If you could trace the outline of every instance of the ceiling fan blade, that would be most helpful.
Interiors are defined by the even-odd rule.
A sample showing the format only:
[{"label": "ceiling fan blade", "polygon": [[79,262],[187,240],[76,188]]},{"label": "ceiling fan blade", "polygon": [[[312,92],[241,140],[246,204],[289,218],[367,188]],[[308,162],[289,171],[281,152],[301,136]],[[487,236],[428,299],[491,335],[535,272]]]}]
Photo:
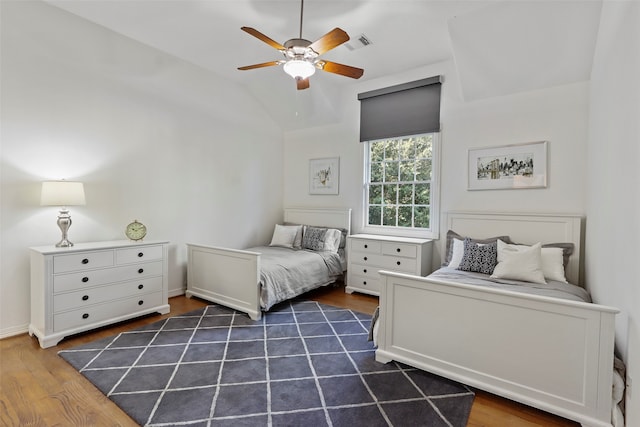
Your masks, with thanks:
[{"label": "ceiling fan blade", "polygon": [[276,49],[282,51],[287,49],[277,42],[253,28],[244,26],[240,29],[268,44]]},{"label": "ceiling fan blade", "polygon": [[238,67],[238,70],[249,70],[253,69],[266,67],[271,66],[280,65],[282,61],[272,61],[268,62],[250,65],[248,66]]},{"label": "ceiling fan blade", "polygon": [[311,45],[307,46],[319,55],[320,55],[344,43],[350,39],[350,38],[346,32],[339,28],[335,28],[323,36],[319,39],[315,41]]},{"label": "ceiling fan blade", "polygon": [[341,64],[329,61],[319,61],[318,65],[321,70],[328,72],[337,74],[356,79],[360,78],[363,75],[364,71],[363,69]]},{"label": "ceiling fan blade", "polygon": [[310,84],[309,83],[309,78],[305,78],[307,79],[296,79],[297,89],[300,90],[306,89],[309,88]]}]

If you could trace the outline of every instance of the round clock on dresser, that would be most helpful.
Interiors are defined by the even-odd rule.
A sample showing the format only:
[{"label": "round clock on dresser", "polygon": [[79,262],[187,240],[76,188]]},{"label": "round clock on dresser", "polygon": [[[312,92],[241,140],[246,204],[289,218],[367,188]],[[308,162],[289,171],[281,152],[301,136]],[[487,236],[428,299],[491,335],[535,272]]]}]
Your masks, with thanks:
[{"label": "round clock on dresser", "polygon": [[125,233],[127,237],[131,240],[136,241],[142,240],[146,236],[147,230],[145,225],[141,223],[136,220],[133,221],[126,226]]}]

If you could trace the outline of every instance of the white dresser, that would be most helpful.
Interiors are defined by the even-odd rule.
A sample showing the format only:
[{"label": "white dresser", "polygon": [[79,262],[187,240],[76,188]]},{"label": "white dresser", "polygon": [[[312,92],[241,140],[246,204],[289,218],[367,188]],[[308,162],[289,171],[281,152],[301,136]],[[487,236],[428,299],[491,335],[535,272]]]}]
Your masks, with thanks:
[{"label": "white dresser", "polygon": [[42,348],[54,346],[66,336],[154,312],[165,314],[171,310],[168,301],[168,241],[135,242],[127,241],[111,241],[107,242],[81,243],[68,248],[57,248],[53,246],[31,247],[31,320],[28,334],[37,336]]},{"label": "white dresser", "polygon": [[378,271],[383,270],[399,272],[423,276],[431,273],[432,240],[426,239],[398,237],[363,234],[355,234],[348,237],[348,263],[346,292],[351,293],[355,291],[379,296],[380,287]]}]

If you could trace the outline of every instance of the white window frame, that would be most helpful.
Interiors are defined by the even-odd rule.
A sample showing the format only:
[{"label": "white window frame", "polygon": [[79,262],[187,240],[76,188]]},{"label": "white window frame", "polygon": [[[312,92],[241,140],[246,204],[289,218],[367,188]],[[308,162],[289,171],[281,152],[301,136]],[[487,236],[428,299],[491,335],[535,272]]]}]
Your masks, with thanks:
[{"label": "white window frame", "polygon": [[[362,200],[362,232],[368,234],[437,239],[439,238],[440,218],[440,188],[441,146],[440,141],[441,137],[439,132],[433,132],[432,147],[432,169],[430,203],[430,228],[417,228],[374,225],[368,225],[368,186],[370,169],[369,148],[370,143],[375,141],[367,141],[363,142],[363,163]],[[411,135],[396,137],[385,138],[385,140],[420,136],[425,134]]]}]

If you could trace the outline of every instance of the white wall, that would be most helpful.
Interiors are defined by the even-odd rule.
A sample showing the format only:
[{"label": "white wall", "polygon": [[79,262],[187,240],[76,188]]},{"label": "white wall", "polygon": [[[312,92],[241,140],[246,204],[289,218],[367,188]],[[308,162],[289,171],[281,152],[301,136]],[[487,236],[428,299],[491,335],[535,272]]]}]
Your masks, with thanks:
[{"label": "white wall", "polygon": [[[1,156],[0,337],[26,331],[30,317],[29,247],[56,243],[61,235],[56,223],[57,208],[39,206],[40,181],[54,179],[80,180],[85,183],[87,206],[71,207],[73,223],[69,233],[71,242],[124,239],[124,226],[135,218],[148,225],[148,239],[170,239],[170,295],[181,294],[185,281],[185,242],[200,242],[240,247],[268,241],[273,223],[282,219],[282,132],[244,90],[202,69],[121,36],[68,13],[40,2],[1,2],[2,91]],[[246,117],[251,117],[251,126],[246,126]]]},{"label": "white wall", "polygon": [[[358,232],[362,225],[362,146],[359,142],[359,105],[357,93],[440,74],[444,76],[441,109],[442,133],[441,212],[456,210],[468,210],[571,213],[584,214],[585,204],[586,148],[588,121],[588,83],[586,82],[466,103],[462,98],[453,60],[441,63],[409,71],[403,74],[362,83],[343,94],[342,122],[335,125],[308,129],[285,133],[285,204],[344,206],[354,208],[354,231]],[[549,186],[543,189],[484,191],[467,191],[467,149],[472,148],[530,142],[549,140]],[[336,196],[311,196],[307,194],[309,158],[340,156],[340,194]],[[440,263],[439,247],[434,260],[434,267]],[[441,236],[446,232],[446,224],[441,224]]]},{"label": "white wall", "polygon": [[640,253],[636,240],[640,237],[640,188],[637,171],[640,166],[640,64],[640,2],[608,2],[603,3],[599,34],[591,79],[591,104],[587,170],[587,182],[589,190],[587,202],[586,269],[589,289],[596,301],[622,309],[616,320],[616,345],[619,355],[626,363],[629,376],[636,383],[627,395],[627,426],[640,426],[640,309],[640,274],[638,268]]}]

